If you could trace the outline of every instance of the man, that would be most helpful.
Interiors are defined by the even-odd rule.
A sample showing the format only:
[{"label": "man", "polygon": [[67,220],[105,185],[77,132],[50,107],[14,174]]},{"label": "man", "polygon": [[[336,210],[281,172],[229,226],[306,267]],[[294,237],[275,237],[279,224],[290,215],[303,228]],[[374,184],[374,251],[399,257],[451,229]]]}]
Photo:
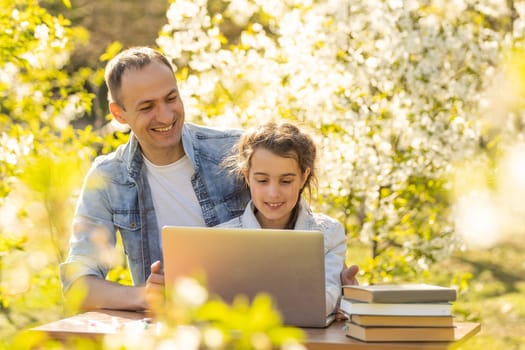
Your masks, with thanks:
[{"label": "man", "polygon": [[[165,225],[214,226],[242,214],[249,197],[248,193],[221,165],[222,160],[228,155],[241,134],[240,130],[218,130],[184,123],[184,109],[171,64],[162,54],[148,47],[138,47],[123,51],[111,60],[106,67],[105,78],[108,88],[109,110],[118,122],[129,125],[132,131],[129,141],[114,152],[96,159],[86,177],[76,208],[68,258],[61,266],[61,278],[65,293],[74,288],[85,292],[81,307],[136,310],[146,309],[162,293],[164,283],[160,262],[162,258],[160,239],[160,228]],[[120,233],[130,268],[134,286],[126,286],[104,280],[114,257],[117,229]],[[343,283],[353,283],[356,271],[347,269],[341,274]]]}]

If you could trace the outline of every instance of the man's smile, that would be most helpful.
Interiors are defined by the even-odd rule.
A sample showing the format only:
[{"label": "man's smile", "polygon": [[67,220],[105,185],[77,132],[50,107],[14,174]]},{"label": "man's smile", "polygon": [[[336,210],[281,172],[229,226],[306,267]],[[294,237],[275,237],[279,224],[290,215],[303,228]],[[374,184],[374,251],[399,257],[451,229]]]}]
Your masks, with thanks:
[{"label": "man's smile", "polygon": [[174,121],[172,124],[166,127],[162,127],[152,128],[151,130],[155,131],[156,132],[167,132],[169,131],[174,127],[175,123]]}]

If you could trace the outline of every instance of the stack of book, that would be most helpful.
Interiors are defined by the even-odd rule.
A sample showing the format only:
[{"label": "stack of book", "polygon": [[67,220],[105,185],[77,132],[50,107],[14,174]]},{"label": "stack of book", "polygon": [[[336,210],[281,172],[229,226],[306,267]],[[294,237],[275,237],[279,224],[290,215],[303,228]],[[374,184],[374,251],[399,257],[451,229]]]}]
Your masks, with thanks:
[{"label": "stack of book", "polygon": [[340,308],[349,317],[346,326],[346,335],[364,341],[455,341],[455,335],[454,318],[451,311],[452,302],[456,300],[456,289],[428,284],[386,284],[384,285],[354,286],[347,285],[343,287],[343,295]]}]

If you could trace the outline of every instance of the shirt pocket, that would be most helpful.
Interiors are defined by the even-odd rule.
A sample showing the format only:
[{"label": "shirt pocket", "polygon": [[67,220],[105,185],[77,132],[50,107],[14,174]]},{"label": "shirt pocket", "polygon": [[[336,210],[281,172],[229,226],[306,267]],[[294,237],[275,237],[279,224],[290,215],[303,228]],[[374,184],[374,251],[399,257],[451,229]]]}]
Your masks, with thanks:
[{"label": "shirt pocket", "polygon": [[115,209],[113,216],[113,220],[115,224],[119,229],[130,230],[132,231],[140,229],[140,215],[138,210],[130,209]]},{"label": "shirt pocket", "polygon": [[141,229],[140,215],[138,210],[128,209],[118,209],[114,211],[113,218],[114,223],[121,235],[125,253],[130,261],[131,262],[135,262],[140,260],[142,256],[142,251],[141,234],[140,227]]}]

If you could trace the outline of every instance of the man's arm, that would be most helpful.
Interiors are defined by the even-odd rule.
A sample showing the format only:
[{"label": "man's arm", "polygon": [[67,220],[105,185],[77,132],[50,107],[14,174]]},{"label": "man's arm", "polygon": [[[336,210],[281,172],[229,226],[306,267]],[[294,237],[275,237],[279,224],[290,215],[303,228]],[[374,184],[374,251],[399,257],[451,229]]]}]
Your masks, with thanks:
[{"label": "man's arm", "polygon": [[79,295],[85,295],[80,306],[81,309],[99,309],[136,310],[143,310],[147,308],[145,293],[145,287],[126,286],[115,282],[108,281],[99,277],[90,275],[78,278],[72,285],[67,295],[72,297],[72,293],[79,293]]}]

